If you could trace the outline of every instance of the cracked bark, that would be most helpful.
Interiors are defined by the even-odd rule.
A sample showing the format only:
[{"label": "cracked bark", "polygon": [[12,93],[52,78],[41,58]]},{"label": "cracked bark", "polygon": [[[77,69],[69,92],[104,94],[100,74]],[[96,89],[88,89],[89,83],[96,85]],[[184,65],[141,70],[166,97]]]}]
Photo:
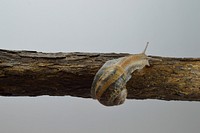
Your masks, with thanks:
[{"label": "cracked bark", "polygon": [[[59,96],[67,95],[86,98],[90,98],[90,88],[95,74],[102,65],[108,60],[125,56],[129,54],[103,53],[77,53],[79,52],[71,53],[44,53],[33,51],[18,51],[0,50],[0,96],[38,96],[42,95]],[[156,61],[150,61],[151,66],[143,69],[134,73],[131,79],[127,84],[128,94],[128,99],[154,99],[171,100],[194,101],[200,101],[200,58],[178,58],[156,57],[162,59],[162,62]]]}]

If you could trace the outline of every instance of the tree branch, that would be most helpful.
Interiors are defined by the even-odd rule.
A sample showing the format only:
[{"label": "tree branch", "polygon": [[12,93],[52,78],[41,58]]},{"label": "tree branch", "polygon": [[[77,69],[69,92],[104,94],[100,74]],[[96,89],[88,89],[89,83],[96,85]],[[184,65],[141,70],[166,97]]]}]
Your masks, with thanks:
[{"label": "tree branch", "polygon": [[[129,54],[101,53],[44,53],[32,51],[18,51],[0,50],[0,96],[37,96],[41,95],[60,96],[68,95],[72,96],[88,98],[90,97],[90,88],[95,74],[98,70],[107,60],[122,57]],[[200,100],[200,58],[176,58],[156,57],[162,59],[162,62],[154,61],[149,62],[152,65],[134,73],[131,79],[127,84],[128,94],[128,99],[152,99],[175,100],[198,101]]]}]

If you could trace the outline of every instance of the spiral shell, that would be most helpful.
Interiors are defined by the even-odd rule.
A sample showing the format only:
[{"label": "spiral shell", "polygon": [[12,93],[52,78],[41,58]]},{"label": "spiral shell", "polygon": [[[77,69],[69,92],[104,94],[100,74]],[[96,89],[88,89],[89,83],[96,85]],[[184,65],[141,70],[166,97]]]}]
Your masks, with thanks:
[{"label": "spiral shell", "polygon": [[101,104],[108,106],[118,105],[124,103],[125,100],[127,95],[127,91],[125,86],[127,78],[126,80],[126,78],[127,76],[125,72],[121,67],[116,65],[112,66],[104,67],[107,65],[105,64],[97,73],[94,80],[91,91],[92,96],[94,99],[98,99]]}]

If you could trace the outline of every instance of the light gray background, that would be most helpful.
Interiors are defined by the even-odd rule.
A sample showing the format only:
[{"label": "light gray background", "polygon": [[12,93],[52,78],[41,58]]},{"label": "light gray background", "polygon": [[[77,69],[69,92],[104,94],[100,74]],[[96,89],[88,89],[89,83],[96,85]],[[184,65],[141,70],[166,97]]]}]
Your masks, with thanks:
[{"label": "light gray background", "polygon": [[[147,41],[151,42],[146,54],[154,55],[178,57],[200,57],[200,1],[198,0],[0,0],[0,48],[14,50],[35,50],[45,52],[107,52],[115,52],[138,53],[143,50]],[[123,105],[109,108],[101,105],[96,100],[71,97],[55,97],[44,96],[35,98],[23,97],[9,97],[0,97],[0,133],[45,133],[43,132],[53,133],[75,132],[88,133],[96,132],[97,133],[108,132],[119,133],[124,132],[147,133],[199,133],[200,117],[200,102],[194,102],[167,101],[151,100],[127,100]]]}]

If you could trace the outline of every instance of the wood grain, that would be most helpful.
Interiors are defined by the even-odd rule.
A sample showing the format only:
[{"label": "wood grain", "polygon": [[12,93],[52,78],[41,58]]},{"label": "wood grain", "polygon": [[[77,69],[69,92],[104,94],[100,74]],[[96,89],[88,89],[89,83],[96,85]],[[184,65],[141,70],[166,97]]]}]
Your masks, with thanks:
[{"label": "wood grain", "polygon": [[[129,55],[124,53],[77,53],[79,52],[72,53],[45,53],[33,51],[20,51],[0,50],[0,96],[38,96],[42,95],[59,96],[69,95],[77,97],[90,98],[90,88],[95,74],[102,65],[108,60]],[[154,99],[171,100],[194,101],[200,101],[200,58],[172,58],[151,56],[162,59],[162,61],[150,61],[151,66],[143,69],[134,73],[131,79],[127,84],[128,94],[128,99]]]}]

